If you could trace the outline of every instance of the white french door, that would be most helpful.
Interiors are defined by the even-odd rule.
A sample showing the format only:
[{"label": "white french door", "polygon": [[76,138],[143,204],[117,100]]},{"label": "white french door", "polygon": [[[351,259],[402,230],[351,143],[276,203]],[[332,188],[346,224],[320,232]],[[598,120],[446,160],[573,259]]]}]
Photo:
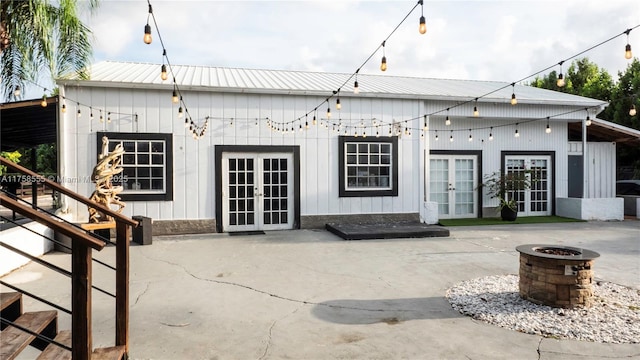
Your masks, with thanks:
[{"label": "white french door", "polygon": [[222,155],[222,176],[223,182],[222,213],[223,231],[246,231],[292,229],[294,221],[293,204],[294,197],[293,154],[289,153],[235,153],[229,152]]},{"label": "white french door", "polygon": [[527,172],[527,177],[532,180],[530,189],[516,192],[515,196],[518,203],[518,210],[519,216],[543,216],[552,214],[552,181],[551,160],[551,156],[532,156],[510,155],[505,157],[505,169],[506,173],[512,173]]},{"label": "white french door", "polygon": [[430,176],[429,197],[431,201],[438,203],[438,210],[439,218],[470,218],[477,217],[477,169],[477,156],[473,155],[431,155],[429,172]]}]

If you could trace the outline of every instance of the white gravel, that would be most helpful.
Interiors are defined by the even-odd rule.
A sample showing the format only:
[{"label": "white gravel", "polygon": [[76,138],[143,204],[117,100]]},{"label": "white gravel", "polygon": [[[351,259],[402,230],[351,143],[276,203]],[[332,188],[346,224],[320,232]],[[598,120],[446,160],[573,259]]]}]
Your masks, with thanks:
[{"label": "white gravel", "polygon": [[535,304],[519,297],[518,289],[519,276],[515,275],[502,275],[500,276],[491,276],[464,281],[447,290],[445,295],[454,309],[475,319],[505,328],[525,333],[560,339],[569,339],[605,343],[640,343],[640,291],[603,281],[594,282],[594,305],[590,308],[564,309]]}]

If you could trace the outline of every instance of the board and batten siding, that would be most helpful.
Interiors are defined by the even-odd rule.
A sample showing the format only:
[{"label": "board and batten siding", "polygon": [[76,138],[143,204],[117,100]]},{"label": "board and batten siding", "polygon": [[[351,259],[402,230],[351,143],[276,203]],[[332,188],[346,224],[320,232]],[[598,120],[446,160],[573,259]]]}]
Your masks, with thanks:
[{"label": "board and batten siding", "polygon": [[[421,188],[420,174],[424,171],[424,142],[420,141],[421,121],[413,120],[401,126],[413,128],[411,136],[402,135],[398,142],[399,193],[397,197],[339,197],[338,135],[320,125],[320,119],[325,119],[326,103],[318,108],[318,126],[311,125],[313,115],[308,118],[310,126],[308,130],[299,131],[299,123],[290,123],[324,101],[322,97],[286,95],[183,91],[183,97],[195,122],[203,121],[206,116],[211,116],[206,136],[195,141],[184,125],[184,120],[177,117],[178,105],[172,104],[170,91],[144,89],[61,86],[61,95],[111,112],[111,122],[98,122],[99,114],[95,110],[93,122],[87,116],[76,118],[76,103],[67,103],[68,111],[61,115],[61,132],[64,136],[61,171],[63,176],[75,178],[90,175],[97,160],[97,147],[96,132],[173,133],[173,201],[128,201],[123,213],[127,215],[143,215],[158,220],[215,219],[214,146],[219,145],[292,145],[300,147],[300,200],[302,216],[380,213],[418,213],[424,192]],[[337,112],[332,101],[332,121],[339,119],[347,126],[356,126],[364,119],[376,118],[378,122],[388,123],[417,118],[424,113],[423,102],[418,100],[341,96],[342,111]],[[90,196],[94,189],[94,184],[88,181],[64,184],[83,195]],[[289,122],[289,134],[274,132],[267,127],[266,118],[279,122]],[[87,221],[86,209],[73,202],[69,202],[69,211],[76,215],[76,221]],[[375,133],[369,129],[368,136],[375,141]],[[388,127],[380,133],[386,137]]]}]

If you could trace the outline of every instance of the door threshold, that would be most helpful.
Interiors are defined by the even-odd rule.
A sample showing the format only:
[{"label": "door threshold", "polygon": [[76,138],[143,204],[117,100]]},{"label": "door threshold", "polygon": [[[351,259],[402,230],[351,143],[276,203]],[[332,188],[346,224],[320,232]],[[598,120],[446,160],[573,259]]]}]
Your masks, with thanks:
[{"label": "door threshold", "polygon": [[265,235],[265,232],[260,230],[255,230],[257,231],[239,231],[229,232],[227,233],[231,236],[238,236],[257,235]]}]

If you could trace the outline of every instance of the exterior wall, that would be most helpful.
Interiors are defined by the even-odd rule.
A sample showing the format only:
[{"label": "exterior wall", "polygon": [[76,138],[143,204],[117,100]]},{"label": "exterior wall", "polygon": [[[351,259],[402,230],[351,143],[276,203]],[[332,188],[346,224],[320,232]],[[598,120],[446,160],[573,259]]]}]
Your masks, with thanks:
[{"label": "exterior wall", "polygon": [[[424,167],[424,145],[417,130],[410,136],[403,135],[398,142],[399,193],[397,197],[338,198],[338,136],[330,130],[318,125],[306,131],[297,131],[285,134],[272,131],[266,126],[266,118],[281,122],[288,122],[295,119],[323,101],[321,97],[183,91],[184,98],[188,101],[189,112],[194,120],[212,116],[207,134],[199,140],[193,140],[189,131],[184,129],[184,119],[177,118],[177,107],[171,103],[169,91],[108,88],[70,87],[61,89],[61,94],[82,103],[111,111],[111,123],[97,121],[98,113],[91,122],[83,106],[83,118],[76,118],[76,103],[68,102],[68,112],[61,114],[62,151],[61,174],[69,179],[65,186],[89,197],[95,187],[87,178],[91,173],[97,157],[96,131],[173,133],[173,170],[174,194],[173,201],[129,201],[123,213],[127,215],[143,215],[158,220],[215,219],[214,200],[214,145],[300,145],[301,216],[353,214],[419,213],[424,191],[419,178]],[[341,96],[343,110],[339,113],[332,107],[334,123],[340,117],[345,125],[357,126],[362,119],[376,118],[378,122],[390,123],[395,120],[416,119],[424,112],[422,101],[412,100]],[[71,201],[67,208],[79,222],[88,220],[86,209]],[[417,119],[402,125],[417,129],[422,127]],[[318,118],[324,118],[325,109],[318,109]],[[137,113],[135,117],[115,113]],[[254,125],[257,117],[261,125]],[[231,118],[236,119],[231,127]]]}]

